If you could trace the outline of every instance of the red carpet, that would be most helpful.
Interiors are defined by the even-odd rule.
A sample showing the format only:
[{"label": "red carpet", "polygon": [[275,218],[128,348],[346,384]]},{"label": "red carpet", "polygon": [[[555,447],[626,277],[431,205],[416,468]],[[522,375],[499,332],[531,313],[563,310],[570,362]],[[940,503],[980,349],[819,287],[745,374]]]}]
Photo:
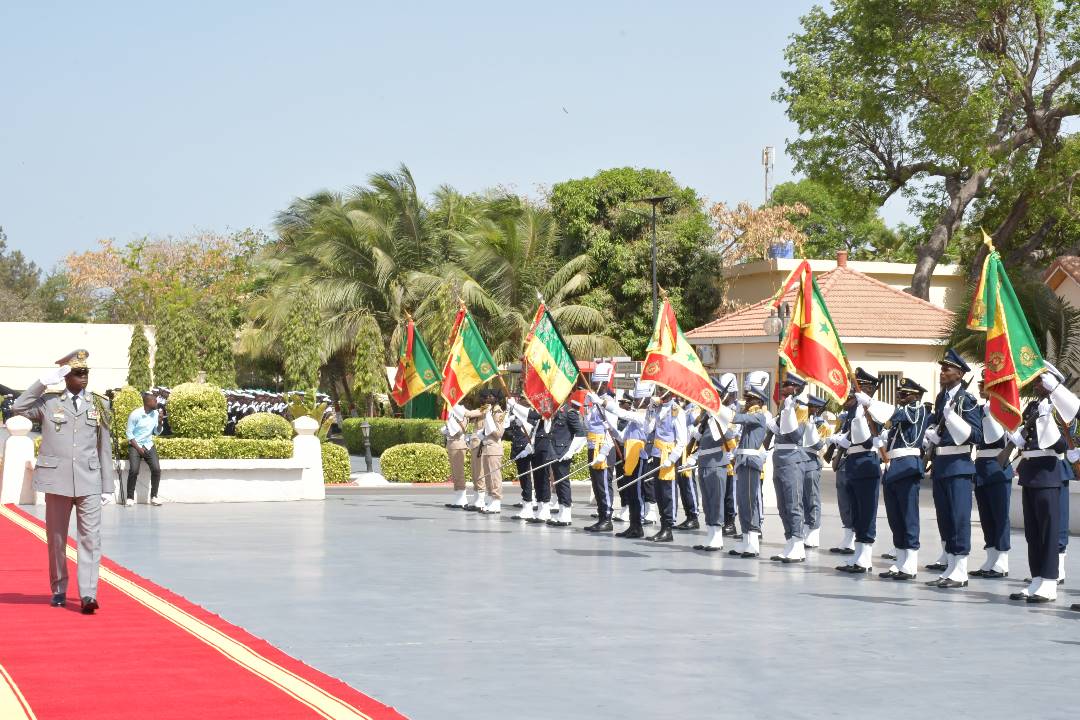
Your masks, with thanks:
[{"label": "red carpet", "polygon": [[73,546],[69,548],[69,587],[67,608],[49,607],[47,559],[43,523],[13,506],[0,506],[0,719],[35,718],[39,720],[189,720],[193,718],[374,720],[399,719],[405,716],[342,683],[307,666],[239,628],[106,559],[103,563],[98,599],[102,607],[95,616],[80,615]]}]

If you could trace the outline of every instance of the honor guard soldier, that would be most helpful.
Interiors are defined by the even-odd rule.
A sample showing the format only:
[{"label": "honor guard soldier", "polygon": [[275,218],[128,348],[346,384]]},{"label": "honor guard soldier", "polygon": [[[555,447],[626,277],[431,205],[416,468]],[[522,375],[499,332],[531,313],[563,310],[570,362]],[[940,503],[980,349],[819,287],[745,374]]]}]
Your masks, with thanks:
[{"label": "honor guard soldier", "polygon": [[[697,441],[696,462],[701,485],[702,501],[706,524],[707,536],[705,544],[695,545],[694,549],[706,551],[718,551],[723,549],[723,533],[725,498],[728,470],[732,463],[737,440],[728,438],[725,423],[722,419],[703,412],[690,436]],[[737,402],[737,377],[732,373],[724,373],[719,379],[712,382],[727,410],[726,417],[734,417],[734,407]]]},{"label": "honor guard soldier", "polygon": [[938,394],[925,438],[933,460],[930,470],[939,532],[944,539],[948,562],[945,570],[939,579],[932,581],[928,585],[944,588],[966,587],[968,583],[967,561],[970,550],[970,523],[975,467],[972,457],[972,446],[982,442],[982,412],[975,397],[967,391],[963,379],[971,367],[951,348],[941,361],[939,378],[942,391]]},{"label": "honor guard soldier", "polygon": [[666,393],[663,397],[654,399],[655,416],[651,449],[651,455],[660,468],[656,475],[655,487],[661,527],[657,533],[646,539],[656,542],[673,542],[672,532],[677,508],[676,479],[677,467],[681,460],[688,441],[683,409],[672,393]]},{"label": "honor guard soldier", "polygon": [[462,405],[456,404],[449,409],[446,422],[440,431],[446,439],[446,444],[451,471],[451,479],[453,484],[454,494],[453,500],[445,505],[452,509],[464,509],[468,506],[465,467],[466,454],[469,450],[466,438],[466,410]]},{"label": "honor guard soldier", "polygon": [[[57,607],[65,606],[68,582],[66,550],[71,510],[75,508],[78,540],[77,572],[82,614],[93,614],[98,607],[97,592],[101,552],[100,529],[102,495],[115,492],[109,412],[106,398],[86,391],[89,376],[88,351],[79,349],[55,362],[59,367],[47,372],[18,397],[11,408],[14,414],[24,416],[41,424],[41,444],[33,474],[34,489],[45,494],[46,524],[52,604]],[[62,393],[46,393],[46,387],[62,383],[66,386]]]},{"label": "honor guard soldier", "polygon": [[531,516],[527,514],[524,507],[517,517],[530,523],[543,524],[550,520],[551,483],[550,478],[555,458],[551,443],[551,419],[544,420],[536,410],[510,398],[507,402],[507,411],[527,427],[531,427],[532,447],[532,483],[535,511]]},{"label": "honor guard soldier", "polygon": [[1013,471],[1010,463],[1002,464],[1002,454],[1011,454],[1012,448],[1007,448],[1008,438],[1005,428],[991,415],[989,402],[990,396],[983,379],[978,382],[980,396],[984,401],[980,406],[983,433],[982,440],[976,445],[975,460],[975,484],[974,495],[984,537],[985,561],[979,569],[970,571],[969,576],[990,579],[999,579],[1009,576],[1008,554],[1011,547],[1010,503],[1012,490]]},{"label": "honor guard soldier", "polygon": [[822,465],[821,452],[825,445],[825,438],[832,434],[833,428],[824,414],[826,403],[824,399],[812,395],[807,399],[808,421],[804,429],[803,448],[807,458],[803,468],[803,483],[802,500],[803,504],[804,544],[805,548],[816,548],[820,546],[821,490],[820,486]]},{"label": "honor guard soldier", "polygon": [[844,534],[841,542],[836,546],[830,548],[829,552],[835,554],[850,555],[854,554],[854,534],[851,505],[843,459],[845,450],[840,443],[839,438],[843,436],[840,429],[846,427],[850,413],[845,408],[851,404],[851,398],[847,398],[838,416],[834,431],[826,440],[828,447],[824,455],[824,460],[830,462],[834,472],[838,512]]},{"label": "honor guard soldier", "polygon": [[697,487],[697,477],[698,469],[695,462],[690,462],[690,431],[695,425],[699,417],[704,414],[703,410],[695,404],[689,404],[681,415],[686,425],[685,430],[688,441],[681,460],[685,468],[677,472],[677,486],[685,517],[683,522],[674,526],[674,530],[685,531],[696,530],[700,528],[699,519],[699,503]]},{"label": "honor guard soldier", "polygon": [[[1073,462],[1066,458],[1059,461],[1062,477],[1061,497],[1059,505],[1060,516],[1059,525],[1059,542],[1058,546],[1059,558],[1059,566],[1058,585],[1065,585],[1065,562],[1069,539],[1069,519],[1070,513],[1069,490],[1069,483],[1077,477]],[[1066,438],[1067,445],[1069,449],[1065,452],[1069,455],[1075,446],[1077,435],[1077,422],[1074,418],[1072,422],[1064,424],[1062,431]],[[1066,390],[1071,390],[1066,384]]]},{"label": "honor guard soldier", "polygon": [[518,405],[516,398],[507,397],[507,428],[504,438],[511,442],[511,458],[515,464],[522,497],[521,510],[515,517],[526,520],[535,517],[533,471],[534,452],[533,439],[536,426],[528,422],[528,411],[520,414],[513,411],[513,406]]},{"label": "honor guard soldier", "polygon": [[737,511],[743,537],[736,549],[729,551],[729,555],[751,558],[759,556],[762,521],[762,507],[761,484],[766,455],[763,445],[771,415],[765,407],[769,397],[770,377],[766,371],[750,371],[744,379],[744,406],[742,411],[734,414],[731,420],[741,426],[741,435],[735,452]]},{"label": "honor guard soldier", "polygon": [[503,455],[502,439],[505,431],[505,413],[499,404],[499,396],[496,390],[486,389],[480,393],[481,409],[466,412],[466,417],[477,421],[478,425],[476,430],[477,450],[474,456],[479,464],[481,489],[476,505],[477,511],[484,514],[497,514],[501,512],[502,459]]},{"label": "honor guard soldier", "polygon": [[882,478],[884,502],[896,554],[892,566],[878,577],[903,581],[914,580],[917,574],[920,526],[919,509],[919,493],[925,470],[922,454],[922,446],[929,421],[929,414],[922,402],[926,389],[906,376],[899,383],[896,391],[897,405],[889,423],[885,445],[888,463]]},{"label": "honor guard soldier", "polygon": [[610,433],[608,413],[605,408],[605,398],[613,398],[613,392],[607,387],[601,387],[599,394],[591,393],[588,398],[589,402],[585,412],[585,426],[590,478],[593,492],[597,505],[597,522],[583,529],[588,532],[612,532],[613,501],[612,470],[616,465],[615,445]]},{"label": "honor guard soldier", "polygon": [[572,522],[572,495],[569,475],[573,457],[587,444],[585,429],[579,412],[572,405],[564,404],[555,413],[549,421],[547,434],[550,442],[552,464],[551,471],[554,481],[554,488],[558,501],[559,509],[557,517],[548,519],[547,524],[556,527],[569,527]]},{"label": "honor guard soldier", "polygon": [[869,572],[872,568],[872,547],[876,537],[876,520],[881,478],[881,450],[883,443],[879,428],[893,415],[891,406],[872,398],[879,385],[879,379],[861,368],[856,368],[856,385],[845,406],[848,414],[838,434],[831,436],[830,441],[842,448],[843,454],[839,463],[843,469],[850,508],[855,544],[852,562],[835,568],[839,571],[860,574]]},{"label": "honor guard soldier", "polygon": [[802,447],[809,415],[804,405],[800,404],[798,397],[806,387],[806,381],[791,372],[781,380],[778,417],[767,422],[767,427],[776,439],[772,450],[773,480],[779,514],[783,525],[786,544],[782,552],[770,559],[786,563],[799,563],[805,560],[803,509],[802,495],[805,465],[808,458]]},{"label": "honor guard soldier", "polygon": [[1058,545],[1059,541],[1061,478],[1059,465],[1062,453],[1067,452],[1070,463],[1080,461],[1080,450],[1069,449],[1067,439],[1062,435],[1059,421],[1071,423],[1080,408],[1080,401],[1061,381],[1060,375],[1047,364],[1047,371],[1031,385],[1036,400],[1031,401],[1024,410],[1022,427],[1011,435],[1012,443],[1021,450],[1021,460],[1017,468],[1022,497],[1025,536],[1027,541],[1031,584],[1021,591],[1010,595],[1010,599],[1038,603],[1056,601],[1059,570]]},{"label": "honor guard soldier", "polygon": [[625,407],[610,398],[606,400],[607,410],[616,417],[623,426],[619,438],[623,446],[622,478],[618,486],[621,500],[629,509],[629,528],[616,534],[617,537],[636,539],[645,537],[643,530],[645,495],[642,478],[650,472],[653,466],[645,449],[648,441],[647,418],[647,406],[655,389],[651,382],[638,381],[626,398]]}]

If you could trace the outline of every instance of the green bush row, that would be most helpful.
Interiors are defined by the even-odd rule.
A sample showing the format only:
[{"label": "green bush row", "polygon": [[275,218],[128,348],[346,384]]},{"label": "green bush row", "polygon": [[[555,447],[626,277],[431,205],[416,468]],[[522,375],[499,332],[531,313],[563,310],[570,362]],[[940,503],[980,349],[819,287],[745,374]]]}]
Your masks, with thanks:
[{"label": "green bush row", "polygon": [[[435,483],[449,480],[450,468],[447,451],[444,446],[428,443],[403,443],[390,448],[381,456],[380,463],[383,475],[389,482],[418,483]],[[516,482],[517,476],[516,463],[510,463],[510,444],[504,441],[502,476],[503,482]],[[573,471],[570,480],[588,480],[588,466]],[[583,449],[571,462],[572,469],[586,462],[587,454]],[[467,482],[471,488],[471,453],[466,455],[465,473]]]},{"label": "green bush row", "polygon": [[364,454],[364,442],[360,424],[366,420],[371,424],[370,433],[371,451],[374,456],[381,456],[388,448],[405,443],[427,443],[445,446],[445,441],[440,431],[444,423],[438,420],[383,418],[349,418],[344,420],[342,430],[346,445],[350,453],[360,455]]},{"label": "green bush row", "polygon": [[333,443],[323,442],[322,447],[322,458],[325,483],[348,483],[350,479],[350,460],[348,450],[341,446]]},{"label": "green bush row", "polygon": [[293,445],[291,441],[278,439],[269,440],[241,439],[229,437],[218,437],[214,438],[159,438],[154,442],[160,459],[287,459],[292,457]]},{"label": "green bush row", "polygon": [[238,421],[235,427],[235,436],[242,439],[291,439],[293,435],[293,429],[291,423],[282,416],[267,412],[258,412],[244,417]]}]

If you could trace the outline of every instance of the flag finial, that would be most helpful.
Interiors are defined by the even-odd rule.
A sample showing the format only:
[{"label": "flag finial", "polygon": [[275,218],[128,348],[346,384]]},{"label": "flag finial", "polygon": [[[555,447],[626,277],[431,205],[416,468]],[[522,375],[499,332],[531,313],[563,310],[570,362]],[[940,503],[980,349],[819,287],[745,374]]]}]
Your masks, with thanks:
[{"label": "flag finial", "polygon": [[991,237],[984,229],[980,228],[983,236],[983,242],[987,247],[989,252],[995,252],[996,250]]}]

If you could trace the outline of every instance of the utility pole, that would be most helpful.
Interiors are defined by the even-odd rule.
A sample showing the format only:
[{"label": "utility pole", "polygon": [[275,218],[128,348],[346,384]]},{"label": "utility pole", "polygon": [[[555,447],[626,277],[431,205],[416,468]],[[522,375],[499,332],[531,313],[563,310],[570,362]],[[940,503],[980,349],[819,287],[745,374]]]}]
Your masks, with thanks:
[{"label": "utility pole", "polygon": [[774,146],[766,146],[762,152],[762,164],[764,168],[765,176],[765,196],[764,200],[766,204],[769,202],[770,194],[770,182],[772,171],[774,170],[775,156],[775,150]]},{"label": "utility pole", "polygon": [[658,294],[657,271],[657,237],[656,220],[657,206],[662,202],[671,198],[673,196],[667,195],[644,197],[631,200],[631,202],[645,202],[651,204],[652,208],[651,213],[651,227],[652,231],[651,248],[652,301],[653,313],[653,322],[655,323],[658,316]]}]

